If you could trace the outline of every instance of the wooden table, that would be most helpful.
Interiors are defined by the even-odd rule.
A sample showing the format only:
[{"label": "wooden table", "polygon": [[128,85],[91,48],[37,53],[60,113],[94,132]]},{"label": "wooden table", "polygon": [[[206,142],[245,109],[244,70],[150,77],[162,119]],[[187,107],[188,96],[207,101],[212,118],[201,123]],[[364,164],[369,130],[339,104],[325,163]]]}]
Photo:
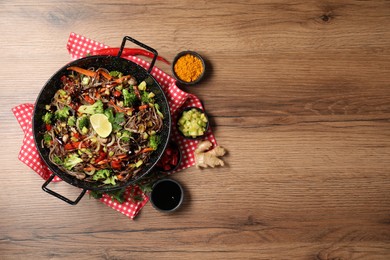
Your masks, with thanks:
[{"label": "wooden table", "polygon": [[[0,31],[1,133],[0,259],[133,259],[145,258],[247,259],[390,259],[390,1],[384,1],[215,1],[99,1],[38,1],[17,0],[0,2],[1,27]],[[160,214],[148,203],[134,221],[93,199],[84,198],[77,206],[71,206],[41,191],[42,179],[16,158],[24,136],[10,109],[20,103],[33,103],[44,83],[57,69],[71,60],[65,45],[70,32],[79,33],[112,46],[118,46],[124,35],[129,35],[156,48],[161,55],[171,60],[180,51],[189,49],[198,51],[206,57],[211,65],[208,78],[198,85],[184,89],[200,97],[209,115],[217,141],[228,150],[225,167],[201,170],[192,167],[171,176],[185,185],[186,199],[180,211],[170,215]],[[74,186],[58,184],[58,189],[72,196],[79,192]],[[171,74],[169,66],[157,62],[158,67]]]}]

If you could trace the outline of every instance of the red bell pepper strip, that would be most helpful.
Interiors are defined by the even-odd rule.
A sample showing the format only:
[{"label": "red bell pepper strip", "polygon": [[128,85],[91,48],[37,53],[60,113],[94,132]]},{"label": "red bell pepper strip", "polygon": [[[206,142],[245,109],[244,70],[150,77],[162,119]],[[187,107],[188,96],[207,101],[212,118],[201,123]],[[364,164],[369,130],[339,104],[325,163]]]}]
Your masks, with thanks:
[{"label": "red bell pepper strip", "polygon": [[122,169],[121,168],[121,161],[119,160],[112,160],[111,163],[110,162],[112,168],[118,170]]},{"label": "red bell pepper strip", "polygon": [[73,110],[77,111],[80,105],[78,103],[76,104],[72,102],[69,104],[69,108],[70,106]]},{"label": "red bell pepper strip", "polygon": [[107,153],[106,153],[101,150],[99,152],[99,156],[95,159],[95,163],[97,163],[105,159],[107,155]]},{"label": "red bell pepper strip", "polygon": [[[80,145],[80,148],[86,148],[87,146],[87,144],[86,143],[81,141],[77,141],[77,142],[68,143],[64,145],[64,149],[67,150],[69,150],[78,149]],[[81,146],[80,144],[81,142]]]},{"label": "red bell pepper strip", "polygon": [[116,97],[120,97],[121,96],[121,92],[117,90],[116,89],[113,93],[114,96]]},{"label": "red bell pepper strip", "polygon": [[85,99],[85,101],[92,105],[93,104],[95,103],[95,99],[94,101],[88,94],[84,95],[83,94],[83,98]]},{"label": "red bell pepper strip", "polygon": [[81,137],[81,135],[77,132],[73,133],[75,132],[72,132],[73,137],[77,139],[80,139]]},{"label": "red bell pepper strip", "polygon": [[[122,55],[126,56],[130,55],[132,56],[136,56],[138,55],[145,56],[153,59],[154,55],[153,53],[143,49],[137,48],[124,48],[122,54]],[[103,49],[95,50],[90,53],[90,55],[100,55],[117,56],[120,49],[121,48],[105,48]],[[170,65],[170,62],[168,61],[164,58],[160,56],[157,56],[157,60],[159,60],[166,63],[166,64]]]}]

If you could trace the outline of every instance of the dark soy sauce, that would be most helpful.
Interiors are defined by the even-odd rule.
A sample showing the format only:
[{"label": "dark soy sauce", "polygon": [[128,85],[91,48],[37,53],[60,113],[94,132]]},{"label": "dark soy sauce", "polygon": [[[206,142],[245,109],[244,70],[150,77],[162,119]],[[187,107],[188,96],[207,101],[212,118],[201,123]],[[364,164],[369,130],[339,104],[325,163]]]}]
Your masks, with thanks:
[{"label": "dark soy sauce", "polygon": [[182,193],[181,187],[175,182],[171,180],[162,180],[155,185],[151,194],[151,201],[155,206],[157,208],[164,211],[169,211],[174,209],[181,203],[183,194]]}]

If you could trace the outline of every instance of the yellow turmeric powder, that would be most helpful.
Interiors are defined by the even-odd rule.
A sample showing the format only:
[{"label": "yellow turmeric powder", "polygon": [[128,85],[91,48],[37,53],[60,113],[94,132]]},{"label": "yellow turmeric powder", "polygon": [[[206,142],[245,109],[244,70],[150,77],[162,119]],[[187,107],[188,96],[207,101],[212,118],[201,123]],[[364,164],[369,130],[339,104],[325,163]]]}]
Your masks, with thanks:
[{"label": "yellow turmeric powder", "polygon": [[177,76],[182,80],[186,82],[192,82],[199,78],[203,72],[204,69],[201,60],[197,57],[193,55],[189,54],[186,54],[178,59],[174,66],[174,70]]}]

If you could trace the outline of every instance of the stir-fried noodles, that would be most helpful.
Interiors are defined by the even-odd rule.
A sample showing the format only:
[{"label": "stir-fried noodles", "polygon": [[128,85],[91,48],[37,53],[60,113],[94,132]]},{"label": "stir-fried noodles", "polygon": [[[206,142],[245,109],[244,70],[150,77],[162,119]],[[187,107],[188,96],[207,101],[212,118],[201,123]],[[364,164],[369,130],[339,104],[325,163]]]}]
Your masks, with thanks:
[{"label": "stir-fried noodles", "polygon": [[41,145],[50,149],[49,156],[50,161],[68,174],[89,182],[95,182],[101,185],[114,185],[120,182],[124,182],[136,176],[140,171],[143,165],[149,160],[151,153],[157,149],[163,124],[163,116],[159,109],[159,105],[154,101],[155,94],[149,90],[146,81],[139,83],[130,75],[124,75],[117,71],[109,71],[103,68],[96,69],[91,68],[87,70],[77,67],[68,67],[69,74],[61,78],[61,87],[55,94],[50,104],[46,105],[46,111],[42,118],[46,128]]}]

